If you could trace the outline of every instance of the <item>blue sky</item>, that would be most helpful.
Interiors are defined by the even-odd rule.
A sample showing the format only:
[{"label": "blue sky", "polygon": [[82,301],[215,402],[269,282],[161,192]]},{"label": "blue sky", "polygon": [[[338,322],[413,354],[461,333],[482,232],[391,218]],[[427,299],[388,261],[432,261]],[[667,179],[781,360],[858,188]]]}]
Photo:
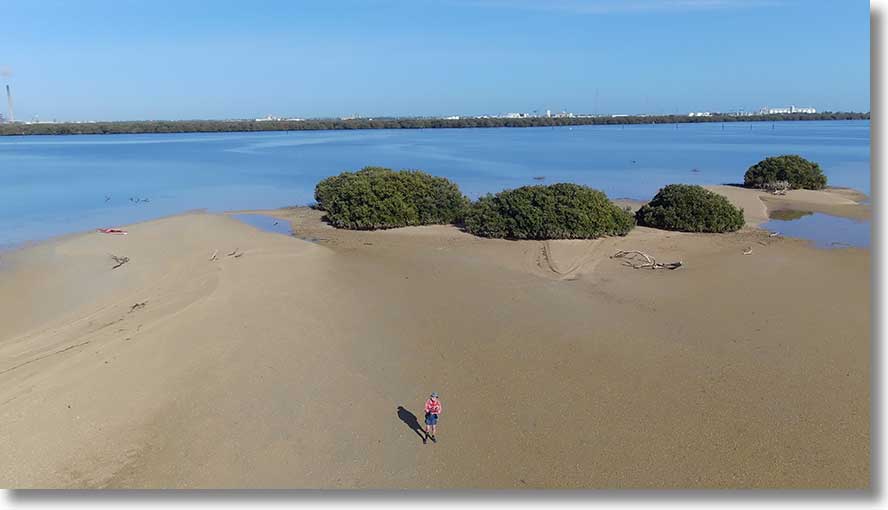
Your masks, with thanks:
[{"label": "blue sky", "polygon": [[606,0],[276,1],[62,1],[4,1],[0,47],[0,68],[13,89],[18,119],[83,120],[249,118],[270,115],[310,117],[345,116],[488,114],[549,109],[596,113],[667,113],[790,105],[812,106],[821,110],[869,111],[869,2],[857,0]]}]

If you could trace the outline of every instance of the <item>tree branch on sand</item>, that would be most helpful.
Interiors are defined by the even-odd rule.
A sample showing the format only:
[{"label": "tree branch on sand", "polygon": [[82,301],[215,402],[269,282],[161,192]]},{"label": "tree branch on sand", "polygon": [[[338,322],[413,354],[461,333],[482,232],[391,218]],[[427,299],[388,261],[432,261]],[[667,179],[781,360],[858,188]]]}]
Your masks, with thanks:
[{"label": "tree branch on sand", "polygon": [[636,250],[620,250],[609,258],[615,259],[617,258],[624,259],[622,264],[637,269],[643,268],[656,269],[666,269],[673,270],[683,266],[681,261],[666,263],[657,262],[655,258],[643,252]]},{"label": "tree branch on sand", "polygon": [[763,188],[769,192],[774,195],[786,195],[788,191],[791,187],[788,181],[782,180],[780,181],[764,183]]},{"label": "tree branch on sand", "polygon": [[120,267],[131,260],[126,256],[121,257],[111,254],[110,253],[110,257],[113,259],[116,264],[111,268],[114,269]]}]

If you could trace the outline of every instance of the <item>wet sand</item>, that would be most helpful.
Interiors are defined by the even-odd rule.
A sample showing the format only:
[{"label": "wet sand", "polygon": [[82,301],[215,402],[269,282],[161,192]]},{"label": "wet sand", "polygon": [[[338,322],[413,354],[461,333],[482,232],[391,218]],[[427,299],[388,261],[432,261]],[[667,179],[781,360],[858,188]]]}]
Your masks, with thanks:
[{"label": "wet sand", "polygon": [[[2,255],[0,286],[0,485],[6,487],[127,488],[865,488],[870,477],[870,251],[859,249],[824,250],[749,227],[731,235],[683,234],[638,227],[627,237],[589,241],[523,242],[478,239],[446,225],[375,232],[346,232],[324,225],[317,210],[297,208],[263,212],[292,222],[297,238],[260,231],[224,215],[190,214],[130,226],[127,237],[89,232]],[[440,391],[444,406],[437,444],[423,445],[398,406],[422,420],[422,404],[430,391]],[[678,271],[633,269],[609,257],[619,249],[640,249],[665,262],[682,260]],[[745,200],[749,225],[760,222],[758,204],[739,192],[732,200]],[[108,253],[129,256],[129,262],[114,270]]]},{"label": "wet sand", "polygon": [[728,198],[736,205],[743,208],[747,219],[747,225],[754,226],[767,221],[769,212],[782,211],[797,211],[816,212],[858,220],[870,220],[872,216],[871,206],[866,202],[867,196],[855,190],[847,188],[828,188],[822,191],[804,190],[790,190],[784,195],[777,195],[764,191],[727,185],[705,186],[705,187]]}]

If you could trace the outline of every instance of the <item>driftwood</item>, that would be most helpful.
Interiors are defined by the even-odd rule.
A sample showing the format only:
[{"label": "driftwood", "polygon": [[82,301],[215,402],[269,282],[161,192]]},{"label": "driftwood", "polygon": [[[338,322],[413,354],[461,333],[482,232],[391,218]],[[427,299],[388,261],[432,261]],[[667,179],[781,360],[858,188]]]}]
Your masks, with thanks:
[{"label": "driftwood", "polygon": [[775,195],[786,195],[790,189],[790,185],[788,181],[778,181],[774,182],[765,183],[763,186],[764,189]]},{"label": "driftwood", "polygon": [[236,247],[234,250],[228,253],[227,252],[227,256],[233,256],[237,254],[238,250]]},{"label": "driftwood", "polygon": [[611,256],[612,259],[617,258],[624,259],[622,264],[637,269],[645,268],[654,269],[666,269],[673,270],[683,266],[681,261],[666,263],[657,262],[655,258],[643,252],[635,250],[621,250]]},{"label": "driftwood", "polygon": [[748,247],[744,250],[743,254],[745,255],[749,255],[752,254],[753,250],[752,247]]},{"label": "driftwood", "polygon": [[143,301],[143,302],[136,303],[131,306],[130,312],[132,312],[138,309],[140,309],[146,306],[147,305],[147,301]]},{"label": "driftwood", "polygon": [[110,253],[110,257],[113,259],[116,264],[111,268],[114,269],[120,267],[130,261],[129,257],[125,256],[121,257],[111,254]]},{"label": "driftwood", "polygon": [[215,261],[216,259],[218,254],[218,250],[215,250],[211,256],[209,260],[211,261]]}]

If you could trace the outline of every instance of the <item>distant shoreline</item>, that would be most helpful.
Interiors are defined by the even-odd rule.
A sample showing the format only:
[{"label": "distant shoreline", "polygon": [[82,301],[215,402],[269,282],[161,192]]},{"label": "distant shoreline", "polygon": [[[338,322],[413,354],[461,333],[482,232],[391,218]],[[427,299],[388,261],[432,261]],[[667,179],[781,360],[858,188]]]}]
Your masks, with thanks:
[{"label": "distant shoreline", "polygon": [[727,122],[827,121],[832,120],[870,120],[870,113],[842,112],[827,112],[814,114],[785,114],[744,116],[724,115],[714,115],[707,117],[676,115],[642,116],[558,117],[527,117],[523,118],[475,117],[456,119],[432,118],[367,118],[345,119],[271,120],[197,120],[167,121],[132,121],[26,124],[22,123],[0,124],[0,136],[126,134],[252,132],[283,131],[308,131],[386,129],[438,129],[524,127],[547,127],[601,125],[680,124]]}]

